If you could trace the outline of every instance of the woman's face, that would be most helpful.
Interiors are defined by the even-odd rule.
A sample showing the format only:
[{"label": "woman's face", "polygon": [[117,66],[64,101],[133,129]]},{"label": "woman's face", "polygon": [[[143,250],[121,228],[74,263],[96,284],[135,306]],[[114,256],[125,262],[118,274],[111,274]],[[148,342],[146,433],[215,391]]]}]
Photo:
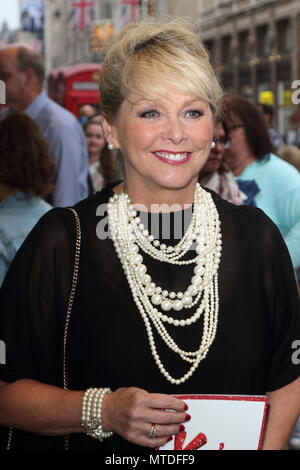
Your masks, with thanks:
[{"label": "woman's face", "polygon": [[85,128],[86,144],[87,142],[88,151],[89,155],[94,155],[99,154],[106,144],[106,142],[103,134],[102,129],[100,124],[92,123],[94,124],[90,124]]},{"label": "woman's face", "polygon": [[248,144],[243,124],[239,118],[235,116],[227,127],[228,133],[228,148],[225,153],[225,159],[228,164],[233,172],[233,173],[237,175],[241,173],[245,167],[249,162],[249,155],[251,151]]},{"label": "woman's face", "polygon": [[112,124],[106,126],[109,133],[106,137],[108,141],[113,143],[121,149],[123,155],[126,175],[126,183],[144,190],[153,191],[165,189],[170,190],[188,188],[193,188],[197,180],[199,171],[205,162],[211,148],[213,125],[212,113],[208,104],[194,96],[175,91],[167,91],[163,96],[155,94],[147,93],[147,98],[137,94],[132,94],[122,103]]},{"label": "woman's face", "polygon": [[224,157],[226,145],[228,140],[222,122],[217,122],[214,128],[213,141],[215,142],[215,146],[210,153],[207,161],[201,170],[201,174],[207,174],[212,173],[219,170],[221,164]]}]

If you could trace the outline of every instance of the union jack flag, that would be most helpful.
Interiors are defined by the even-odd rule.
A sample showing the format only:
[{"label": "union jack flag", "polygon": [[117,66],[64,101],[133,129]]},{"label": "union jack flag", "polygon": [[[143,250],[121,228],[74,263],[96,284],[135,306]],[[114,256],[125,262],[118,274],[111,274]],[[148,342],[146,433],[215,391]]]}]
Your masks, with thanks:
[{"label": "union jack flag", "polygon": [[69,17],[68,24],[71,29],[78,29],[82,31],[86,29],[90,29],[92,26],[95,17],[94,0],[70,0],[69,5]]},{"label": "union jack flag", "polygon": [[120,27],[122,27],[126,24],[128,23],[137,22],[139,18],[139,10],[141,5],[141,1],[139,0],[120,0],[121,11],[120,20]]}]

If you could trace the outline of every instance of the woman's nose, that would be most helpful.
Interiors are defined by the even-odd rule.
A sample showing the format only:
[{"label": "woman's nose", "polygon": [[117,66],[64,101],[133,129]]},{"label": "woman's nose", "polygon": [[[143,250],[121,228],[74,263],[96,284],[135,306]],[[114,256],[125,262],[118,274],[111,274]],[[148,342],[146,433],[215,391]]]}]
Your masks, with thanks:
[{"label": "woman's nose", "polygon": [[218,153],[221,152],[223,153],[225,149],[224,143],[219,139],[213,139],[214,143],[215,141],[215,145],[214,149],[211,150],[214,151]]},{"label": "woman's nose", "polygon": [[186,136],[183,124],[178,118],[174,118],[168,120],[165,125],[162,132],[162,136],[164,140],[168,140],[175,144],[176,145],[180,144],[184,139],[185,141]]}]

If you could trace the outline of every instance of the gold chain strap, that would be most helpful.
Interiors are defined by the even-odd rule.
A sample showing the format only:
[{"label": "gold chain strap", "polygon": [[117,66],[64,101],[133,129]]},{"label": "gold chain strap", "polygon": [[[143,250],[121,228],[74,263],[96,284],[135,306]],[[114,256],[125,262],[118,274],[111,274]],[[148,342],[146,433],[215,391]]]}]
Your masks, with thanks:
[{"label": "gold chain strap", "polygon": [[[74,213],[76,225],[76,237],[75,252],[73,274],[70,294],[69,297],[66,317],[64,330],[63,345],[63,384],[64,390],[68,390],[68,380],[66,366],[66,358],[67,342],[68,332],[70,320],[76,289],[78,277],[79,269],[80,252],[81,244],[81,229],[79,216],[75,210],[71,208],[67,208]],[[8,440],[6,450],[10,450],[12,441],[13,433],[13,427],[10,427],[9,432]],[[69,435],[65,435],[64,449],[67,450],[69,449]]]},{"label": "gold chain strap", "polygon": [[[68,381],[66,363],[67,342],[68,332],[71,314],[75,295],[78,277],[79,269],[80,252],[81,244],[81,230],[80,221],[77,212],[71,208],[67,208],[74,213],[76,225],[76,236],[75,253],[73,275],[70,294],[69,299],[67,311],[64,331],[63,346],[63,382],[64,390],[68,390]],[[64,450],[69,450],[69,435],[65,435]]]},{"label": "gold chain strap", "polygon": [[13,434],[13,427],[10,427],[9,432],[7,444],[6,450],[10,450],[11,449],[11,445]]}]

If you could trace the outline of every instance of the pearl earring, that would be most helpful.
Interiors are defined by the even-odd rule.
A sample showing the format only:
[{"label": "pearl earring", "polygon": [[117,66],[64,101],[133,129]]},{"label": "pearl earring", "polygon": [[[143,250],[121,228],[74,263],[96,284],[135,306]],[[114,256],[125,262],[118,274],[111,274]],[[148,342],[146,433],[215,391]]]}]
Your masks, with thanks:
[{"label": "pearl earring", "polygon": [[108,143],[108,149],[110,150],[114,150],[115,148],[115,147],[113,143]]},{"label": "pearl earring", "polygon": [[214,149],[216,145],[216,144],[213,140],[211,144],[211,149]]}]

